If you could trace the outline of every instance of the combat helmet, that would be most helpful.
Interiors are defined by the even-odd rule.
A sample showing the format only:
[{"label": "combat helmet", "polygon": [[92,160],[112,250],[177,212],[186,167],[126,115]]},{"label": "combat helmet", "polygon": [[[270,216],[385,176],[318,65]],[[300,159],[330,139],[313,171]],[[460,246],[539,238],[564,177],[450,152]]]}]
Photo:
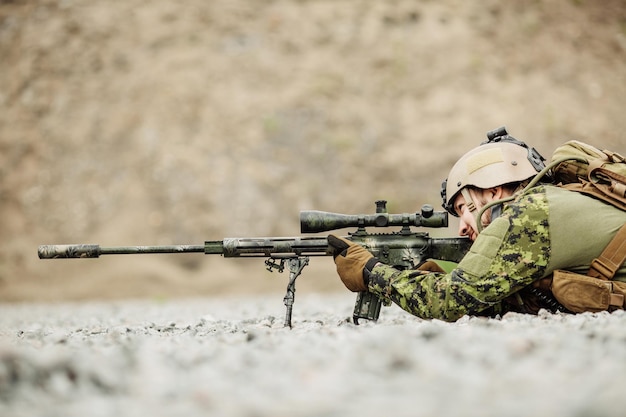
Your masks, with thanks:
[{"label": "combat helmet", "polygon": [[486,189],[506,184],[524,181],[534,176],[545,167],[545,158],[533,148],[509,135],[504,126],[487,133],[488,140],[483,142],[477,147],[464,154],[452,168],[447,178],[442,184],[441,194],[443,201],[443,207],[453,216],[458,217],[453,205],[454,200],[459,193],[463,193],[472,211],[474,207],[466,187],[471,186]]}]

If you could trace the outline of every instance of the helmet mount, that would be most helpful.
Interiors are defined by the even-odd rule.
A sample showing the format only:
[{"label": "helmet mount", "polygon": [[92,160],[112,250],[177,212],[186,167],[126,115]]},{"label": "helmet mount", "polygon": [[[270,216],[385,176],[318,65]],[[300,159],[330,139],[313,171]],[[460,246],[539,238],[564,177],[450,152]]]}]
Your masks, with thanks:
[{"label": "helmet mount", "polygon": [[490,143],[506,142],[518,145],[528,150],[528,160],[535,169],[538,172],[545,168],[545,158],[533,147],[529,147],[526,143],[515,138],[509,135],[505,127],[503,126],[486,133],[488,140],[483,142],[479,145],[484,145]]}]

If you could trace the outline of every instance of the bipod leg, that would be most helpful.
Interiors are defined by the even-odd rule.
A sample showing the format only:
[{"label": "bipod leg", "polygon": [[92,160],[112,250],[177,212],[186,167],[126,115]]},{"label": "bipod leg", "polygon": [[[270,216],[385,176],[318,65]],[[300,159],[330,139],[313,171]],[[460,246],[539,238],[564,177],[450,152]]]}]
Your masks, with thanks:
[{"label": "bipod leg", "polygon": [[287,261],[289,266],[290,272],[289,282],[287,286],[286,294],[283,301],[286,308],[286,313],[284,327],[292,328],[292,324],[291,321],[293,305],[295,300],[295,283],[296,279],[301,273],[304,267],[308,265],[309,259],[308,255],[303,257],[298,257],[288,258]]}]

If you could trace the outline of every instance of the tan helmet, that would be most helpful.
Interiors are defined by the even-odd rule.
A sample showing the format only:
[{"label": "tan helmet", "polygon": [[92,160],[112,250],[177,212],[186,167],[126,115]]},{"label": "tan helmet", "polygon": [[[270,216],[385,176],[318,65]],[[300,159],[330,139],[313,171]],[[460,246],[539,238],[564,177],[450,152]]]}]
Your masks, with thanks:
[{"label": "tan helmet", "polygon": [[[471,186],[483,189],[487,189],[501,185],[523,181],[532,177],[545,167],[544,159],[534,148],[530,148],[523,142],[509,136],[504,127],[488,133],[489,140],[463,155],[452,168],[447,178],[442,185],[443,206],[451,215],[458,216],[452,205],[458,193],[467,186]],[[494,136],[494,131],[500,134]]]}]

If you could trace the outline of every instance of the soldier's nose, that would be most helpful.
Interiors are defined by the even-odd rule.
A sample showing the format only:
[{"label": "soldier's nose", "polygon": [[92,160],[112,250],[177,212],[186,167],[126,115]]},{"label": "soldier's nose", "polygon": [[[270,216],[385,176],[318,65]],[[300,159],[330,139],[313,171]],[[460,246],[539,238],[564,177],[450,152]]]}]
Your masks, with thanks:
[{"label": "soldier's nose", "polygon": [[458,232],[459,236],[469,236],[469,228],[468,224],[461,220],[459,224],[459,228]]}]

